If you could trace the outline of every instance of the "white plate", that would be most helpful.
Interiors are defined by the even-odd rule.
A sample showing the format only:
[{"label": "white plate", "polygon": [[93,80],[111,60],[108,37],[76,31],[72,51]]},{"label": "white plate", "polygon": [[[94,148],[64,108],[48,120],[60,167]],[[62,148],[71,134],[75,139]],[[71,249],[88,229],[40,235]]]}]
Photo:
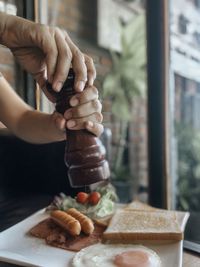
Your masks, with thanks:
[{"label": "white plate", "polygon": [[[23,266],[51,267],[69,267],[72,258],[75,253],[65,250],[56,248],[46,245],[44,240],[28,236],[27,233],[31,228],[41,221],[47,217],[43,209],[23,221],[8,229],[0,233],[0,261],[16,264],[19,264]],[[170,244],[155,245],[142,242],[139,243],[147,246],[157,252],[161,259],[162,263],[162,267],[182,267],[182,242],[178,242]],[[184,213],[179,213],[179,217],[180,223],[183,229],[184,229],[188,216],[188,214]]]}]

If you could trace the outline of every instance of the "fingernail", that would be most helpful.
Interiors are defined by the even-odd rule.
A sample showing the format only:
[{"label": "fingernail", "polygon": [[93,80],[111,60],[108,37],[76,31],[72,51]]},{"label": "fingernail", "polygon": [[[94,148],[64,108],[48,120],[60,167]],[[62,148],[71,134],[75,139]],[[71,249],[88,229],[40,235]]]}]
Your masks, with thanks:
[{"label": "fingernail", "polygon": [[70,101],[71,106],[77,106],[79,102],[80,101],[76,98],[72,98]]},{"label": "fingernail", "polygon": [[76,84],[76,88],[80,91],[83,91],[85,84],[86,83],[82,81],[78,81]]},{"label": "fingernail", "polygon": [[61,81],[57,82],[55,86],[53,86],[54,90],[58,92],[60,91],[63,85],[63,83],[64,82]]},{"label": "fingernail", "polygon": [[66,119],[70,119],[72,116],[72,112],[71,111],[67,112],[69,111],[65,112],[64,116]]},{"label": "fingernail", "polygon": [[74,127],[76,124],[76,122],[72,120],[69,120],[67,123],[67,127],[70,128]]},{"label": "fingernail", "polygon": [[93,79],[89,79],[88,82],[88,86],[92,86],[94,82],[94,80]]},{"label": "fingernail", "polygon": [[88,128],[92,128],[94,125],[95,124],[91,121],[88,121],[87,124]]}]

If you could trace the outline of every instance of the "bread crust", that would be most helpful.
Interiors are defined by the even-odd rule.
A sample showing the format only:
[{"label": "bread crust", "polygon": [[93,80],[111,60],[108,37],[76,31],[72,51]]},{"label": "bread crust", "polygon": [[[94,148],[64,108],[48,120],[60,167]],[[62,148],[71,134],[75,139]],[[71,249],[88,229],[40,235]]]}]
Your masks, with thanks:
[{"label": "bread crust", "polygon": [[161,241],[159,240],[168,241],[181,241],[183,238],[183,233],[178,233],[180,232],[174,233],[175,232],[163,233],[141,233],[143,232],[137,233],[122,233],[118,232],[118,233],[115,232],[111,233],[113,232],[107,233],[109,232],[104,232],[103,235],[103,242],[109,241],[109,243],[121,243],[119,242],[126,243],[131,243],[132,241],[151,240],[156,240]]}]

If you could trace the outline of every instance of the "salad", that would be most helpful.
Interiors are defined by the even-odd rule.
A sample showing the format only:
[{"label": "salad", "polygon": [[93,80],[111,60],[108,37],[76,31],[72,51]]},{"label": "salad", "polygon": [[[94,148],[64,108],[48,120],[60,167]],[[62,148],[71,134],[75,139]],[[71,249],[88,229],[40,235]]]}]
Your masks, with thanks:
[{"label": "salad", "polygon": [[80,192],[77,194],[75,198],[73,198],[70,196],[65,195],[64,193],[60,193],[59,196],[55,196],[55,197],[52,203],[47,207],[46,212],[51,211],[57,209],[65,211],[69,209],[70,208],[75,208],[92,219],[95,219],[104,217],[113,214],[115,210],[115,204],[118,200],[118,198],[116,194],[115,189],[111,184],[109,184],[102,186],[103,185],[98,186],[94,191],[88,194],[84,192]]}]

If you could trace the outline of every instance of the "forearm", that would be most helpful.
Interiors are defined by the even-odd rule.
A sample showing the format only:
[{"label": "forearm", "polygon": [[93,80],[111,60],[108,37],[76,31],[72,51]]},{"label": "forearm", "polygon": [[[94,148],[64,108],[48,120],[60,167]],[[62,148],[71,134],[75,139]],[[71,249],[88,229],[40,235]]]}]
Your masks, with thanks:
[{"label": "forearm", "polygon": [[13,132],[17,125],[17,123],[22,114],[28,110],[31,110],[31,107],[28,106],[14,91],[1,74],[0,81],[0,121],[8,128]]},{"label": "forearm", "polygon": [[20,138],[33,143],[46,143],[50,142],[63,140],[65,137],[65,133],[56,127],[56,122],[53,115],[45,114],[34,110],[23,101],[12,89],[5,79],[2,76],[0,79],[0,119],[11,131],[13,133]]},{"label": "forearm", "polygon": [[65,136],[57,129],[55,124],[53,120],[52,119],[52,115],[47,114],[43,113],[37,111],[27,110],[20,118],[14,130],[15,135],[19,137],[28,142],[33,143],[41,144],[53,142],[58,141],[64,140],[63,136]]}]

